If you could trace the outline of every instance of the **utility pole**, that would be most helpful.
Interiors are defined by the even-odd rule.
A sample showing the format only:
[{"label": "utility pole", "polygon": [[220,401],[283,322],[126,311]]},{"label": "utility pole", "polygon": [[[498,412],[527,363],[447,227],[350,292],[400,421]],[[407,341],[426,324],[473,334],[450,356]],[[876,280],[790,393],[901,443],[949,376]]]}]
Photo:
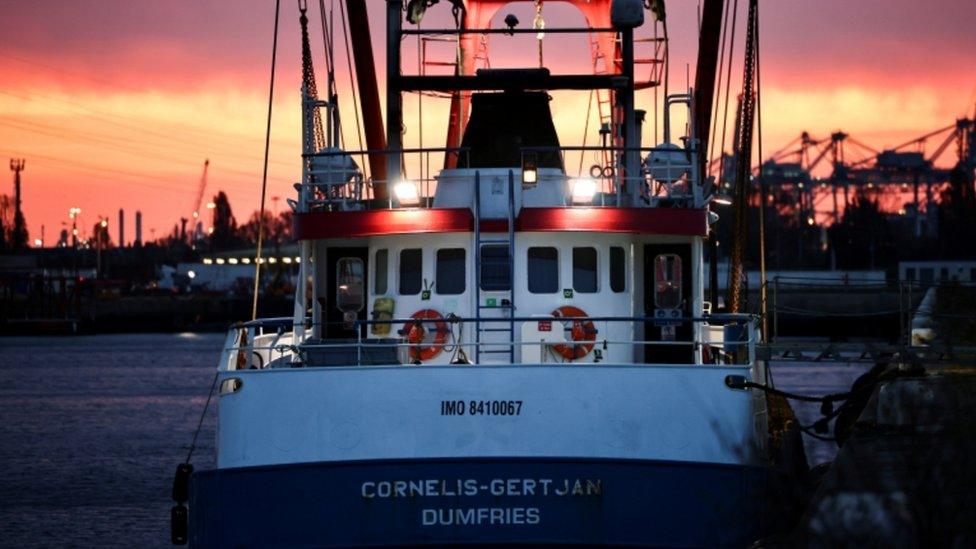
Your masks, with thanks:
[{"label": "utility pole", "polygon": [[14,224],[11,233],[11,248],[16,251],[26,249],[28,237],[25,220],[22,211],[21,179],[20,174],[24,169],[25,163],[25,159],[10,159],[10,168],[15,174],[15,205]]}]

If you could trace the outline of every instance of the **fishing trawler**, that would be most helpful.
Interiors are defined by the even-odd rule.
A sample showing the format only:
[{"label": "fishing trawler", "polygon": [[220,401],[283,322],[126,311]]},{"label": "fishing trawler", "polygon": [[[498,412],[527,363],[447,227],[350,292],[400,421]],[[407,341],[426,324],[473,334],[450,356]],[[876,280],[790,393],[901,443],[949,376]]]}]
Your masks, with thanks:
[{"label": "fishing trawler", "polygon": [[[743,380],[762,382],[767,374],[753,352],[759,335],[752,315],[713,314],[704,294],[703,251],[717,190],[702,177],[694,91],[663,96],[663,142],[644,148],[635,91],[658,83],[637,81],[635,46],[647,43],[656,53],[661,40],[640,38],[648,11],[640,0],[569,0],[588,20],[585,28],[545,28],[547,35],[586,40],[594,53],[592,74],[552,74],[547,68],[482,69],[486,39],[542,34],[540,25],[491,29],[489,23],[506,1],[456,0],[456,27],[424,30],[413,23],[437,2],[387,0],[387,141],[382,147],[350,152],[339,147],[334,99],[323,101],[303,85],[303,177],[292,205],[301,269],[293,319],[259,319],[232,327],[218,366],[217,468],[191,474],[187,505],[179,505],[191,545],[302,547],[453,545],[745,546],[761,536],[762,489],[769,465],[765,396],[741,388]],[[600,146],[564,146],[559,141],[550,107],[550,90],[592,90],[605,112]],[[442,94],[451,104],[447,147],[407,149],[402,142],[405,93]],[[402,51],[405,38],[452,37],[459,55],[453,75],[404,74]],[[424,178],[423,166],[433,154],[444,162],[436,175]],[[688,114],[681,135],[672,134],[671,111]],[[569,158],[596,159],[574,174]]]}]

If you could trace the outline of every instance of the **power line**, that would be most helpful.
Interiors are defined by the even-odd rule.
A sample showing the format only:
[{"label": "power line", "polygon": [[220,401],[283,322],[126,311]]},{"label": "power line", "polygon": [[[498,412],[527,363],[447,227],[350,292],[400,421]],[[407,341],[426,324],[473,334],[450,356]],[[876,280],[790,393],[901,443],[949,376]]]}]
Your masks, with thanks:
[{"label": "power line", "polygon": [[[146,135],[150,135],[166,140],[168,146],[175,145],[200,147],[202,155],[223,150],[224,154],[241,155],[241,149],[221,143],[231,139],[239,140],[246,139],[239,135],[230,135],[206,130],[198,127],[176,124],[189,130],[191,134],[184,133],[166,133],[147,128],[145,121],[92,108],[82,103],[59,97],[36,92],[28,92],[24,94],[0,90],[0,94],[18,98],[27,101],[32,101],[39,99],[66,104],[85,112],[80,113],[60,106],[61,111],[90,118],[125,129]],[[278,141],[276,145],[291,147],[298,146],[293,142]],[[194,139],[192,134],[209,134],[210,138],[201,136],[202,140]],[[121,122],[117,120],[132,121],[129,123]],[[248,141],[248,145],[254,145],[253,141]]]},{"label": "power line", "polygon": [[[171,155],[148,152],[126,145],[132,142],[118,138],[108,138],[94,133],[76,130],[73,135],[65,133],[57,127],[33,122],[0,120],[0,126],[4,126],[48,136],[89,146],[108,149],[138,157],[161,160],[177,163],[188,168],[197,166],[187,161],[187,155]],[[249,178],[255,178],[259,175],[254,172],[230,168],[223,168],[219,170]],[[275,179],[275,181],[284,184],[289,184],[286,179]],[[118,143],[124,141],[123,145]]]}]

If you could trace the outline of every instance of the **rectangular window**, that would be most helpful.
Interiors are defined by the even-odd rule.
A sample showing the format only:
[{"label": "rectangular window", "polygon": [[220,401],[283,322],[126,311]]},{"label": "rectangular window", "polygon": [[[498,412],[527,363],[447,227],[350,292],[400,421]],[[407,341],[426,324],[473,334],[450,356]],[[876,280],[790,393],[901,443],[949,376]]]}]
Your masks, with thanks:
[{"label": "rectangular window", "polygon": [[505,245],[486,245],[481,247],[481,263],[480,267],[481,289],[487,291],[511,291],[510,262],[509,246]]},{"label": "rectangular window", "polygon": [[920,282],[924,284],[932,284],[934,277],[934,273],[932,268],[920,268],[919,275],[920,273]]},{"label": "rectangular window", "polygon": [[385,295],[388,288],[388,249],[380,249],[376,251],[374,261],[375,265],[374,292],[375,295]]},{"label": "rectangular window", "polygon": [[558,266],[558,250],[553,247],[530,247],[528,251],[528,288],[531,293],[546,294],[556,293],[559,289]]},{"label": "rectangular window", "polygon": [[405,249],[400,252],[399,279],[399,293],[402,295],[415,295],[420,293],[422,288],[422,249]]},{"label": "rectangular window", "polygon": [[465,291],[466,275],[466,254],[463,248],[438,249],[436,259],[436,274],[435,285],[436,293],[442,295],[454,295],[461,294]]},{"label": "rectangular window", "polygon": [[336,305],[339,310],[345,312],[356,312],[362,310],[365,301],[364,274],[364,264],[361,258],[342,258],[337,262],[336,273]]},{"label": "rectangular window", "polygon": [[916,278],[916,272],[915,268],[906,268],[906,279],[910,281],[914,281]]},{"label": "rectangular window", "polygon": [[576,292],[583,293],[596,293],[598,288],[597,277],[598,263],[596,249],[592,247],[573,247],[573,287]]},{"label": "rectangular window", "polygon": [[682,265],[680,256],[676,254],[662,254],[655,257],[654,261],[655,269],[655,286],[654,303],[656,308],[665,309],[678,309],[682,303]]},{"label": "rectangular window", "polygon": [[623,247],[611,247],[609,256],[610,262],[609,268],[610,288],[615,293],[620,293],[625,291],[626,287],[626,264],[625,251]]}]

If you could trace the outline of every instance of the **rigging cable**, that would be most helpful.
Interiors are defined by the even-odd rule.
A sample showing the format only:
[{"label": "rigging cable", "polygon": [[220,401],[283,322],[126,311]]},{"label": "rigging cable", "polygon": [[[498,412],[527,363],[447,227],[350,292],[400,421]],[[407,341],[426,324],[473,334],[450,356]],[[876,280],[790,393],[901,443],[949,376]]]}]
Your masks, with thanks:
[{"label": "rigging cable", "polygon": [[[339,1],[340,13],[342,22],[345,48],[345,53],[347,64],[347,70],[349,75],[357,134],[359,150],[364,150],[362,132],[360,121],[359,103],[356,76],[352,67],[352,58],[348,30],[346,11],[344,1]],[[370,179],[370,171],[369,162],[363,162],[362,170],[367,181]]]},{"label": "rigging cable", "polygon": [[744,59],[743,85],[737,120],[737,130],[734,150],[736,155],[733,208],[733,231],[728,273],[728,310],[733,313],[739,312],[745,304],[742,293],[742,281],[748,236],[748,214],[755,106],[755,41],[757,0],[749,0],[747,23],[746,49]]},{"label": "rigging cable", "polygon": [[729,53],[727,70],[725,96],[722,129],[720,153],[719,171],[715,180],[722,181],[725,176],[724,168],[725,164],[725,152],[724,148],[727,131],[728,111],[731,89],[730,89],[736,29],[738,0],[734,0],[731,18],[732,22],[732,27],[729,42]]},{"label": "rigging cable", "polygon": [[264,232],[264,219],[265,211],[269,154],[274,92],[275,72],[277,52],[280,5],[280,0],[276,0],[270,78],[267,117],[265,143],[263,171],[258,229],[258,235],[256,251],[252,312],[252,321],[257,319],[258,300],[260,284],[260,269],[263,262],[262,255]]},{"label": "rigging cable", "polygon": [[768,332],[766,258],[765,225],[767,194],[767,189],[763,171],[763,144],[761,94],[760,43],[759,8],[757,3],[755,15],[755,74],[757,130],[757,157],[759,164],[758,176],[760,187],[759,226],[760,296],[761,332],[764,342],[767,338]]},{"label": "rigging cable", "polygon": [[[721,42],[719,66],[717,72],[718,78],[715,87],[715,108],[713,112],[717,114],[712,118],[712,129],[710,134],[709,152],[708,150],[706,169],[706,177],[711,175],[712,168],[713,164],[712,160],[716,141],[715,137],[717,130],[718,119],[717,112],[721,99],[722,79],[725,63],[725,46],[728,35],[728,30],[729,12],[728,8],[729,0],[725,0],[725,5],[723,11],[723,18],[724,16]],[[716,188],[719,178],[720,177],[716,177]],[[729,61],[731,64],[731,55]]]},{"label": "rigging cable", "polygon": [[331,10],[327,19],[324,0],[319,0],[319,7],[324,46],[327,80],[327,96],[329,103],[330,123],[328,131],[327,145],[345,147],[345,142],[342,130],[340,112],[338,106],[338,94],[336,90],[335,77],[334,49],[331,29],[333,18]]},{"label": "rigging cable", "polygon": [[299,0],[299,4],[302,48],[302,60],[303,102],[308,99],[315,101],[312,108],[312,117],[314,148],[314,152],[320,152],[326,144],[321,114],[318,105],[319,98],[315,76],[308,31],[307,0]]}]

